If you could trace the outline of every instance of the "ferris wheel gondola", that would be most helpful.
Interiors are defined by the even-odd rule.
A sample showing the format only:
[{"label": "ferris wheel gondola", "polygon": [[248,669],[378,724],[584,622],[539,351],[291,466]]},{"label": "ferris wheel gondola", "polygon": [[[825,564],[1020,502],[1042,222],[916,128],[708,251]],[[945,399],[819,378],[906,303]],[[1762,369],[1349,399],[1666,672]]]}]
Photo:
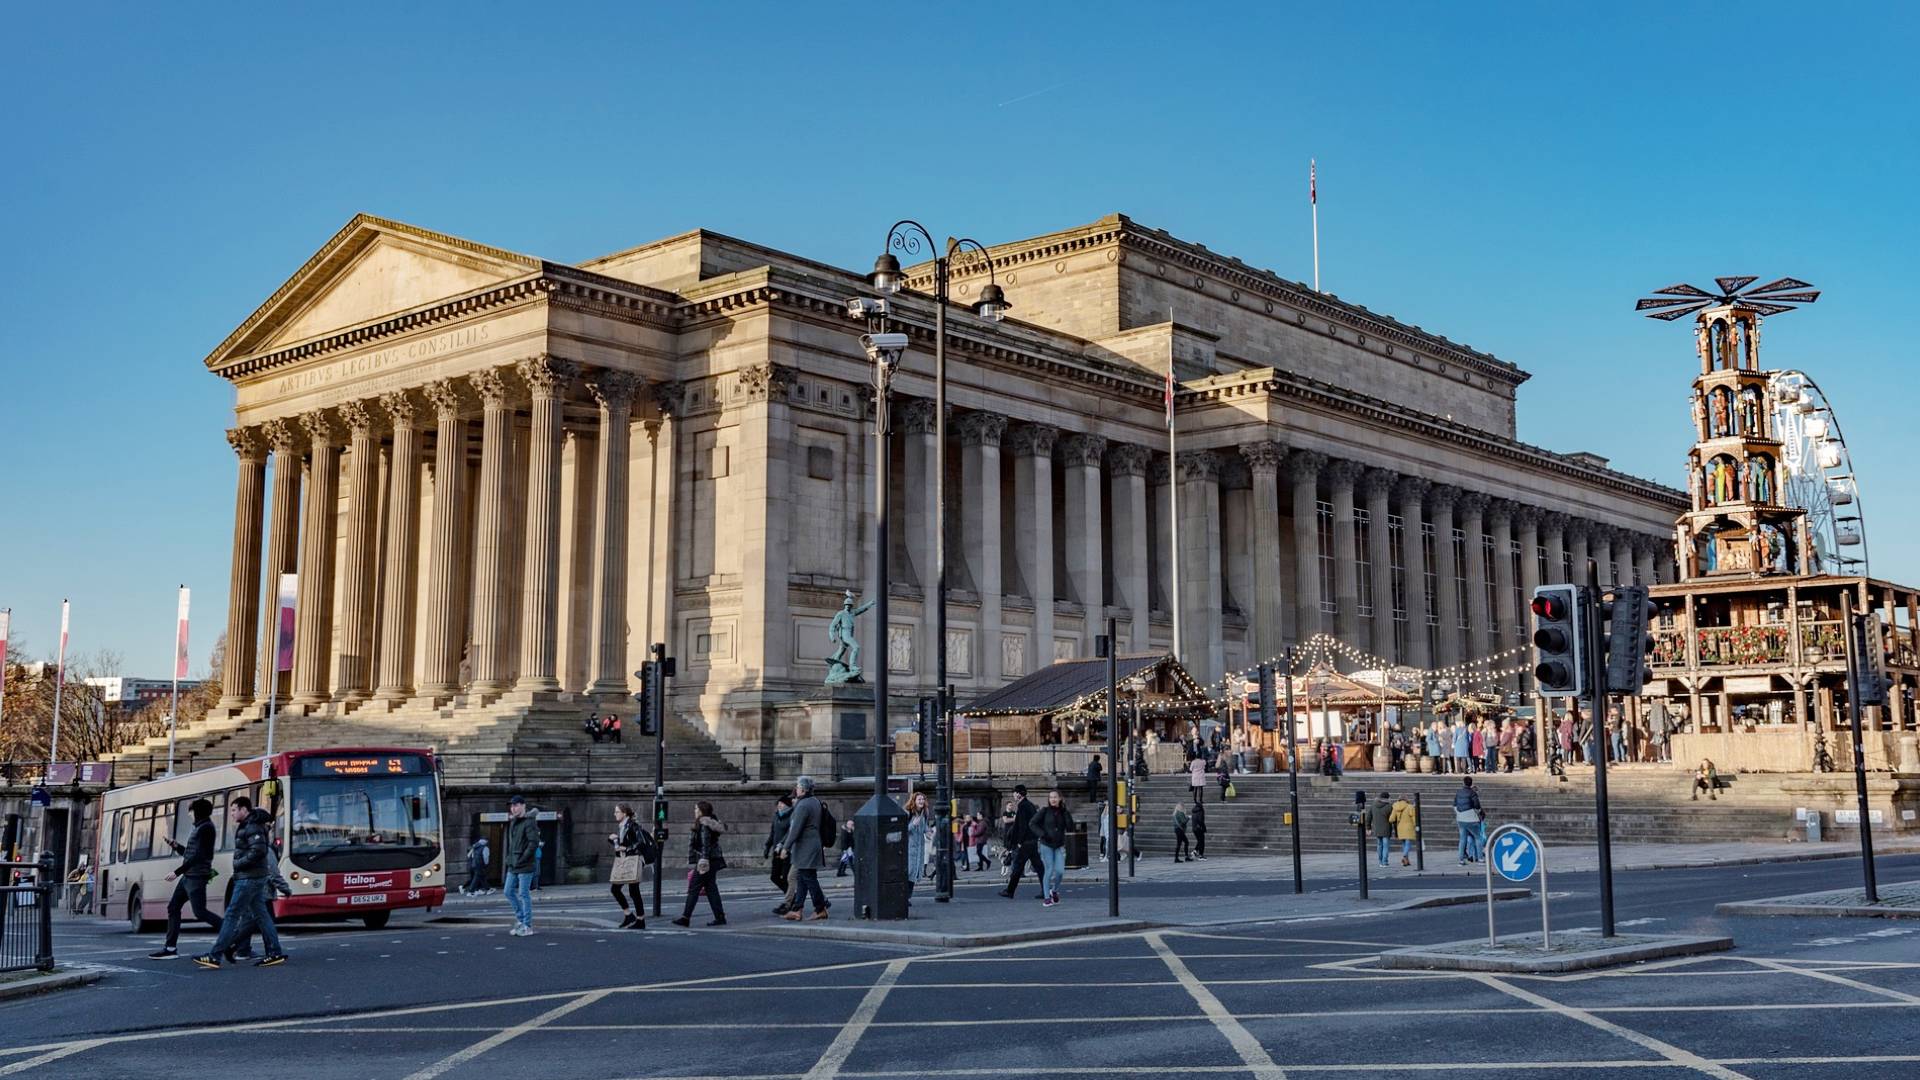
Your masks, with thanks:
[{"label": "ferris wheel gondola", "polygon": [[1771,374],[1770,385],[1774,407],[1776,436],[1783,441],[1784,495],[1787,503],[1805,509],[1812,548],[1809,570],[1816,573],[1865,575],[1868,571],[1868,551],[1857,476],[1838,421],[1824,393],[1812,378],[1801,371],[1778,371]]}]

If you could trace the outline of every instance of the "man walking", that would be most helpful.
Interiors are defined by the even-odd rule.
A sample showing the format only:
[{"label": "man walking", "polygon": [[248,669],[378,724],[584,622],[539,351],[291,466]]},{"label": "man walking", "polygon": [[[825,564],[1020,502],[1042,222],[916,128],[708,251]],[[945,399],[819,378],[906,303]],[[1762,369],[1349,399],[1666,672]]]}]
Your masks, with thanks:
[{"label": "man walking", "polygon": [[503,856],[504,876],[503,886],[516,923],[510,934],[514,936],[529,936],[533,933],[531,889],[537,872],[540,841],[536,811],[529,807],[523,795],[515,794],[510,798]]},{"label": "man walking", "polygon": [[1187,829],[1190,819],[1185,809],[1176,804],[1173,813],[1173,824],[1175,836],[1175,843],[1173,857],[1173,862],[1191,861]]},{"label": "man walking", "polygon": [[189,810],[194,824],[188,845],[182,845],[170,837],[166,841],[184,861],[166,879],[177,882],[168,906],[167,936],[162,948],[150,954],[149,959],[175,959],[183,908],[190,903],[195,918],[205,923],[218,935],[222,928],[222,919],[210,913],[206,903],[206,888],[212,873],[212,860],[216,842],[216,830],[211,821],[212,803],[203,797],[190,803]]},{"label": "man walking", "polygon": [[1003,841],[1013,854],[1008,884],[999,894],[1006,898],[1013,898],[1026,866],[1030,863],[1037,877],[1044,883],[1045,869],[1040,860],[1037,839],[1032,828],[1032,820],[1037,808],[1028,798],[1026,787],[1022,784],[1014,786],[1018,798]]},{"label": "man walking", "polygon": [[810,901],[813,907],[812,921],[827,920],[829,907],[818,880],[818,873],[825,860],[825,851],[831,841],[828,834],[832,826],[821,802],[814,793],[815,782],[809,775],[797,778],[793,794],[797,800],[789,816],[787,831],[781,847],[789,859],[793,881],[793,896],[781,918],[787,921],[802,921],[801,909]]},{"label": "man walking", "polygon": [[1453,802],[1459,834],[1459,866],[1478,861],[1481,856],[1479,842],[1481,824],[1484,820],[1484,811],[1478,793],[1474,790],[1472,777],[1462,777],[1463,787],[1456,792]]},{"label": "man walking", "polygon": [[1090,803],[1100,800],[1103,769],[1101,755],[1095,754],[1091,759],[1086,769],[1087,785],[1087,798]]},{"label": "man walking", "polygon": [[254,966],[276,966],[286,962],[271,914],[272,881],[271,816],[255,808],[247,796],[234,796],[229,805],[230,822],[235,826],[233,863],[234,883],[227,914],[213,948],[207,954],[194,957],[195,963],[204,969],[217,970],[237,942],[257,928],[261,933],[267,952]]},{"label": "man walking", "polygon": [[1383,867],[1388,866],[1392,835],[1392,818],[1393,805],[1390,794],[1383,790],[1376,801],[1367,810],[1369,830],[1376,839],[1378,864]]}]

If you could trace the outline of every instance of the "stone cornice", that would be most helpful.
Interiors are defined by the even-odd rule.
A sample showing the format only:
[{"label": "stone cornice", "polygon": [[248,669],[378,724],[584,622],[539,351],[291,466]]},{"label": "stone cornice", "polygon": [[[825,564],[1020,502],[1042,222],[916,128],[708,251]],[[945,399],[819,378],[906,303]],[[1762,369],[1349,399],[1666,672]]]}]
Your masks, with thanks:
[{"label": "stone cornice", "polygon": [[1211,402],[1243,402],[1248,398],[1265,397],[1313,405],[1357,417],[1366,423],[1408,431],[1424,439],[1449,443],[1589,484],[1679,509],[1688,503],[1685,493],[1629,474],[1582,464],[1562,455],[1332,385],[1270,368],[1215,377],[1188,386],[1176,399],[1188,408]]}]

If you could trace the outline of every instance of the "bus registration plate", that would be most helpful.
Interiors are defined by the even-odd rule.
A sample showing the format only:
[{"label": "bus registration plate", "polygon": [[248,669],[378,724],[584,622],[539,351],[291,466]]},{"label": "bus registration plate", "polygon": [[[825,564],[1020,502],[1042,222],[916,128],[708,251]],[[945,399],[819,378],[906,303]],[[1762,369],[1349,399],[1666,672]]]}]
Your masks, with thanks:
[{"label": "bus registration plate", "polygon": [[367,894],[355,894],[349,897],[349,905],[356,905],[384,904],[387,900],[387,893],[369,893]]}]

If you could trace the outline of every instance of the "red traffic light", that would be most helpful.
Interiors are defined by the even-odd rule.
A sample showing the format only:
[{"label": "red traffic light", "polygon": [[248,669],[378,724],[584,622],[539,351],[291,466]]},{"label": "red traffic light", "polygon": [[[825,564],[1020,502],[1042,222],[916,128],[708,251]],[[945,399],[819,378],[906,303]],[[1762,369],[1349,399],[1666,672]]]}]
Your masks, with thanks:
[{"label": "red traffic light", "polygon": [[1531,602],[1531,611],[1536,617],[1558,621],[1567,619],[1566,605],[1559,596],[1541,594],[1534,597]]}]

